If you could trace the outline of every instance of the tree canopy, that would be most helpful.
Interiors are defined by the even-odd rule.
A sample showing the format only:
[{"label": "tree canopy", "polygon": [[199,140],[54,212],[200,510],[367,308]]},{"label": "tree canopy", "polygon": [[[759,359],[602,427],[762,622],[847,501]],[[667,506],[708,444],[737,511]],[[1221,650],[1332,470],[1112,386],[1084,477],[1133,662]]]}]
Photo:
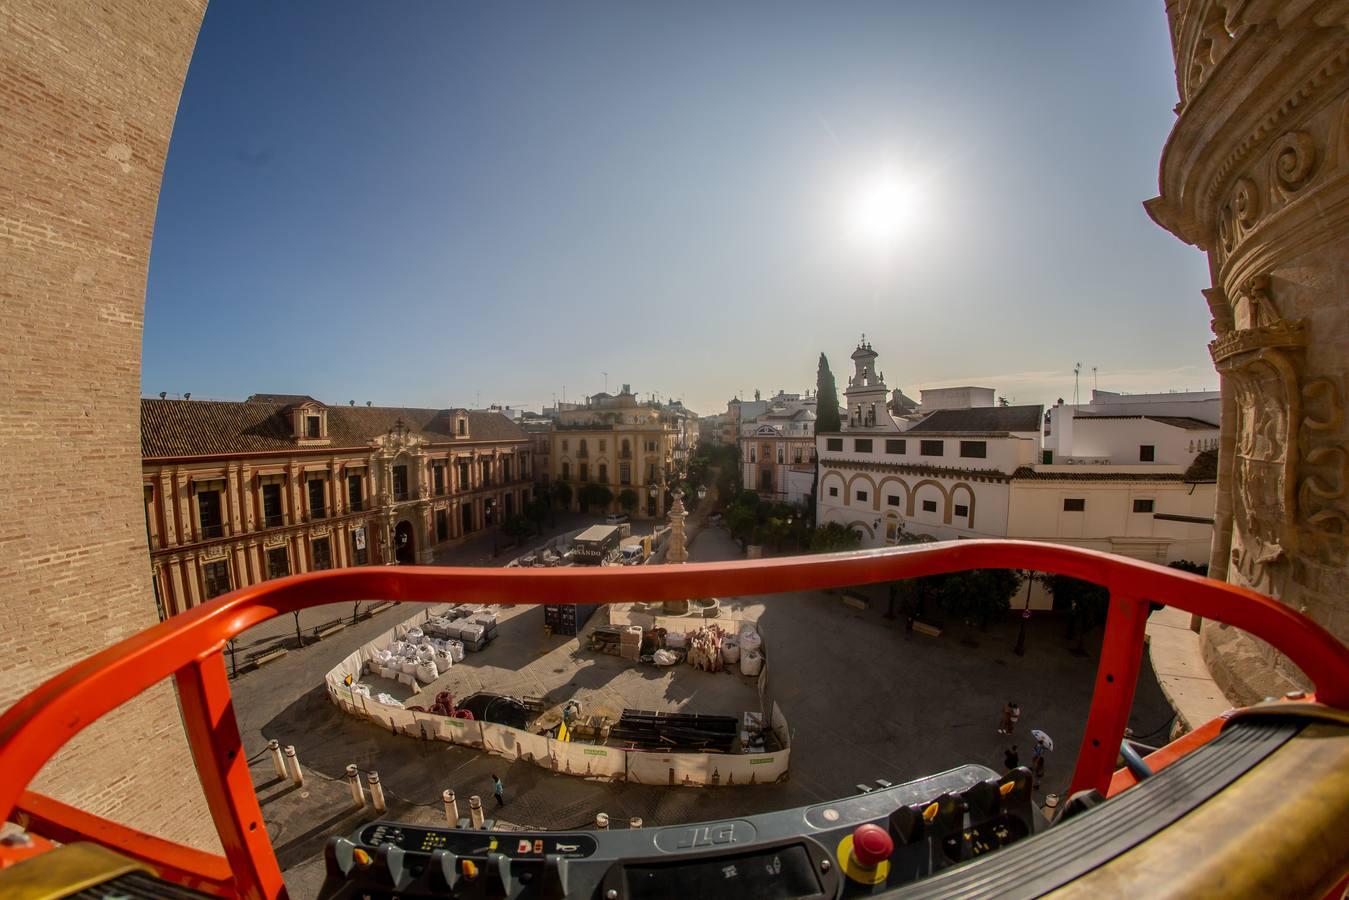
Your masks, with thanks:
[{"label": "tree canopy", "polygon": [[861,545],[861,534],[837,522],[830,522],[822,526],[818,526],[811,532],[810,545],[810,550],[817,553],[838,552],[856,549]]},{"label": "tree canopy", "polygon": [[602,507],[607,507],[613,499],[612,491],[604,485],[592,482],[584,485],[579,491],[578,499],[583,508]]}]

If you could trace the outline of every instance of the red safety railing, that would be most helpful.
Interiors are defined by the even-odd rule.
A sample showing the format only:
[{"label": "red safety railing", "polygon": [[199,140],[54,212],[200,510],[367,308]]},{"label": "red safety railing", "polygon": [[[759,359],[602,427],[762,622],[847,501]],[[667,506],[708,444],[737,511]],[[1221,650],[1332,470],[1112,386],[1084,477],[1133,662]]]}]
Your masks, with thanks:
[{"label": "red safety railing", "polygon": [[[272,898],[286,894],[280,870],[266,833],[234,715],[222,650],[226,640],[272,617],[314,605],[371,598],[432,603],[461,598],[499,604],[597,603],[768,594],[889,581],[978,568],[1006,568],[1067,575],[1106,586],[1111,596],[1091,708],[1070,788],[1108,791],[1139,674],[1150,600],[1242,628],[1286,654],[1313,681],[1319,702],[1349,710],[1349,650],[1328,632],[1293,610],[1261,594],[1183,572],[1103,553],[1044,543],[974,540],[882,550],[769,560],[672,566],[540,569],[506,568],[363,567],[294,576],[237,590],[146,630],[61,673],[23,698],[0,718],[0,807],[6,819],[23,818],[34,832],[62,841],[91,839],[149,864],[169,880],[221,895]],[[25,790],[45,762],[84,727],[169,675],[176,680],[187,733],[209,808],[224,850],[224,859],[104,820]]]}]

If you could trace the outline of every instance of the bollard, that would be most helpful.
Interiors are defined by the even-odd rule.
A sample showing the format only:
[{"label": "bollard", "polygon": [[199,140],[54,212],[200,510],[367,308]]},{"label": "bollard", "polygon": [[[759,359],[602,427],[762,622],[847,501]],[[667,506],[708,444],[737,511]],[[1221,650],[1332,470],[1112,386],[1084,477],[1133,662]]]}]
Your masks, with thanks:
[{"label": "bollard", "polygon": [[287,745],[284,749],[284,754],[287,760],[290,771],[290,778],[296,786],[303,787],[304,781],[304,777],[300,766],[294,745]]},{"label": "bollard", "polygon": [[268,749],[271,754],[277,776],[281,778],[288,778],[285,760],[278,740],[273,739],[268,742]]},{"label": "bollard", "polygon": [[442,796],[445,809],[445,814],[448,827],[453,828],[457,827],[459,819],[456,796],[454,791],[448,789],[443,791]]},{"label": "bollard", "polygon": [[471,795],[469,799],[470,825],[474,829],[482,829],[484,826],[484,816],[481,799],[478,795]]},{"label": "bollard", "polygon": [[605,813],[601,812],[596,815],[595,820],[595,825],[597,830],[608,830],[609,826],[609,816]]},{"label": "bollard", "polygon": [[384,812],[386,808],[384,792],[379,780],[378,772],[372,769],[368,774],[368,780],[370,788],[372,804],[377,812]]},{"label": "bollard", "polygon": [[632,829],[638,829],[642,828],[643,822],[642,818],[634,816],[629,819],[629,827]]},{"label": "bollard", "polygon": [[358,768],[354,763],[346,767],[346,773],[350,788],[354,808],[363,808],[365,805],[364,789],[362,785]]}]

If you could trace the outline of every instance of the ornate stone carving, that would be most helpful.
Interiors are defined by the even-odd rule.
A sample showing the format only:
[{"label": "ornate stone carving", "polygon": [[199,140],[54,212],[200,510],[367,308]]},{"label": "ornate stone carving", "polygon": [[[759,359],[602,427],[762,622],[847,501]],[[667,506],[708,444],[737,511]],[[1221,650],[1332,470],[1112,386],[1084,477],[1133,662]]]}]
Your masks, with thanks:
[{"label": "ornate stone carving", "polygon": [[269,548],[284,545],[287,539],[285,534],[275,534],[264,537],[263,546]]},{"label": "ornate stone carving", "polygon": [[209,546],[202,548],[200,555],[201,560],[214,560],[222,558],[226,555],[226,547],[222,544],[217,545]]},{"label": "ornate stone carving", "polygon": [[1231,203],[1237,224],[1243,229],[1250,229],[1257,223],[1260,213],[1260,199],[1257,186],[1250,178],[1242,177],[1237,180],[1234,190]]},{"label": "ornate stone carving", "polygon": [[1285,196],[1298,191],[1309,182],[1316,168],[1317,158],[1315,143],[1310,134],[1302,131],[1284,133],[1275,144],[1272,157],[1273,174],[1275,181]]}]

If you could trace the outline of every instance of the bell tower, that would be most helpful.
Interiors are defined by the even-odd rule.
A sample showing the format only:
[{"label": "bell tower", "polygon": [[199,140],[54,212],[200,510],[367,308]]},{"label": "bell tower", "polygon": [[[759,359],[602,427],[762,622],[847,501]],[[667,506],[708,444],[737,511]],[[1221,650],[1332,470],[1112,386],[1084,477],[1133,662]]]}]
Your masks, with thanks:
[{"label": "bell tower", "polygon": [[843,424],[844,430],[873,430],[896,431],[900,430],[888,411],[886,385],[876,369],[877,354],[863,334],[851,357],[854,363],[854,372],[850,377],[844,395],[848,412]]}]

